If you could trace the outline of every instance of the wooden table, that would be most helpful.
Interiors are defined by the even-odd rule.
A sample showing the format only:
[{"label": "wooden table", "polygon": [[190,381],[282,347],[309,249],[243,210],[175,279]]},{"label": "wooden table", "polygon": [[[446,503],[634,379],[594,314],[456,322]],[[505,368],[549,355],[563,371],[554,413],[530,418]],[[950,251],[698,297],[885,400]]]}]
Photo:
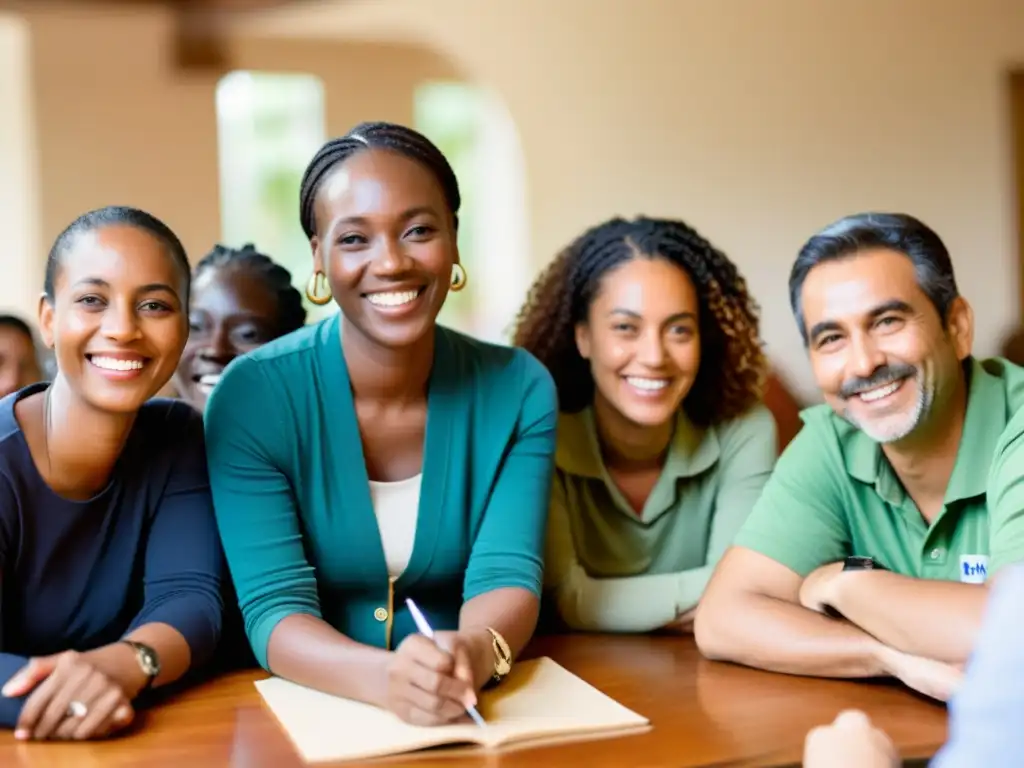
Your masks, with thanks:
[{"label": "wooden table", "polygon": [[[428,754],[377,761],[376,765],[429,767],[441,766],[502,768],[550,766],[623,767],[754,765],[798,764],[805,735],[812,726],[831,721],[842,708],[861,708],[895,740],[905,758],[930,756],[946,738],[945,709],[892,684],[819,680],[766,673],[702,659],[690,638],[573,635],[539,638],[530,649],[530,656],[547,655],[618,701],[650,719],[654,729],[641,734],[493,754],[465,751]],[[15,742],[9,734],[0,734],[0,764],[6,768],[181,767],[285,768],[304,765],[251,683],[265,674],[251,671],[232,674],[189,691],[172,703],[146,713],[137,732],[104,743],[26,744]]]}]

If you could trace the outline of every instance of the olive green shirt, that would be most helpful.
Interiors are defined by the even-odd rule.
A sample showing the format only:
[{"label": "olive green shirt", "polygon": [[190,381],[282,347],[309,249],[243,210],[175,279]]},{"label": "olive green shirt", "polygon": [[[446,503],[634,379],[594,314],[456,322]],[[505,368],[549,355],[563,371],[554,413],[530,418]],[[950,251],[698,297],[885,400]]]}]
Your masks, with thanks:
[{"label": "olive green shirt", "polygon": [[1024,370],[1000,358],[968,362],[969,380],[968,401],[962,436],[941,512],[929,526],[904,489],[878,443],[822,404],[801,413],[805,426],[785,450],[757,505],[736,539],[736,545],[760,552],[804,577],[819,566],[853,555],[873,557],[888,569],[909,577],[981,583],[1003,566],[1024,559],[1024,419]]},{"label": "olive green shirt", "polygon": [[545,586],[563,621],[573,629],[621,632],[645,632],[664,626],[697,605],[715,565],[750,512],[770,474],[776,457],[776,426],[770,411],[759,405],[740,418],[708,428],[697,428],[680,412],[664,467],[639,516],[610,478],[602,460],[592,410],[560,415],[545,565]]}]

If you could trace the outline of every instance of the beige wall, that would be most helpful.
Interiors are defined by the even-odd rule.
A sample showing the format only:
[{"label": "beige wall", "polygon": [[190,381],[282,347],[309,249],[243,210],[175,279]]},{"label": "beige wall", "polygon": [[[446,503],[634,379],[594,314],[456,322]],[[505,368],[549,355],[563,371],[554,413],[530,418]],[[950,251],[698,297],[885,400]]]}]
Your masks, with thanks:
[{"label": "beige wall", "polygon": [[343,43],[328,40],[296,41],[285,39],[255,39],[242,36],[230,41],[226,49],[232,69],[253,69],[282,72],[303,72],[316,74],[324,85],[327,136],[342,135],[356,124],[366,120],[384,120],[406,124],[413,122],[413,93],[418,84],[426,80],[459,78],[459,74],[447,60],[431,50],[415,45],[349,42]]},{"label": "beige wall", "polygon": [[37,157],[36,157],[31,87],[27,75],[31,53],[29,28],[23,19],[12,14],[0,14],[0,271],[0,311],[14,311],[27,317],[34,317],[37,296],[41,288],[42,262],[38,240]]},{"label": "beige wall", "polygon": [[814,229],[841,215],[863,209],[902,209],[919,215],[938,229],[954,253],[962,289],[976,306],[978,352],[993,352],[1002,328],[1017,317],[1011,165],[1005,69],[1024,60],[1024,4],[1011,0],[862,0],[850,3],[809,0],[528,0],[482,3],[477,0],[337,0],[295,6],[255,24],[260,34],[417,41],[449,54],[466,72],[501,93],[520,131],[527,168],[533,259],[540,263],[586,226],[606,216],[642,212],[683,216],[729,252],[742,267],[764,305],[764,331],[773,355],[795,371],[803,391],[812,392],[803,352],[789,313],[785,290],[786,273],[798,246]]},{"label": "beige wall", "polygon": [[[422,79],[455,77],[452,67],[435,53],[409,45],[323,42],[309,44],[277,39],[262,41],[238,37],[226,50],[229,64],[224,71],[182,71],[175,62],[175,19],[167,10],[143,8],[128,9],[25,3],[17,11],[0,17],[0,233],[5,232],[0,307],[32,315],[41,285],[46,250],[56,234],[82,211],[109,204],[128,204],[144,208],[168,221],[196,259],[221,237],[215,92],[220,76],[231,68],[310,72],[323,80],[328,134],[340,134],[363,118],[411,122],[414,88]],[[372,83],[360,74],[375,72]]]},{"label": "beige wall", "polygon": [[[962,288],[977,308],[979,352],[992,352],[1005,325],[1017,318],[1014,209],[1005,70],[1024,59],[1024,6],[1014,0],[871,0],[829,4],[814,0],[519,0],[503,3],[456,0],[334,0],[301,5],[235,30],[234,55],[241,66],[294,68],[303,56],[325,79],[331,133],[367,117],[408,121],[412,86],[422,75],[450,73],[446,60],[503,98],[521,136],[529,200],[527,257],[536,268],[584,227],[608,215],[643,212],[684,216],[730,253],[743,268],[764,306],[764,331],[774,357],[795,373],[804,393],[813,391],[785,297],[785,276],[795,251],[809,232],[841,214],[867,208],[904,209],[919,215],[937,227],[955,253]],[[32,100],[22,99],[38,130],[27,136],[20,118],[0,118],[0,137],[14,133],[37,154],[1,153],[0,201],[15,200],[40,226],[25,225],[3,256],[21,277],[41,275],[42,252],[61,226],[88,207],[124,201],[151,208],[177,228],[194,254],[219,236],[214,90],[219,73],[181,73],[172,67],[173,19],[163,11],[124,10],[104,15],[35,2],[22,6],[30,31],[30,81],[0,76],[0,98],[31,85]],[[19,56],[12,35],[0,33],[0,62]],[[320,46],[293,41],[312,34]]]},{"label": "beige wall", "polygon": [[28,14],[32,37],[32,78],[40,162],[41,219],[44,242],[49,243],[62,228],[85,210],[111,204],[133,205],[151,211],[175,229],[190,252],[204,247],[219,231],[216,123],[213,95],[216,77],[208,75],[180,76],[174,69],[171,17],[161,12],[137,13],[95,11],[61,7]]}]

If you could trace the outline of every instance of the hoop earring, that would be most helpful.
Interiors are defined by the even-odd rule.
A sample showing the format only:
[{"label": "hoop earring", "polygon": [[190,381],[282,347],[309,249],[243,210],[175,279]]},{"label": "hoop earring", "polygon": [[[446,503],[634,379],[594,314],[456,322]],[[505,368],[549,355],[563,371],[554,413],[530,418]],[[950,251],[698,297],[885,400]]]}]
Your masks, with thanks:
[{"label": "hoop earring", "polygon": [[305,293],[308,300],[312,303],[318,306],[323,306],[330,302],[333,297],[330,287],[325,275],[319,271],[314,271],[307,283]]},{"label": "hoop earring", "polygon": [[463,290],[468,282],[467,274],[465,268],[459,263],[455,263],[452,268],[450,287],[450,291],[457,292]]}]

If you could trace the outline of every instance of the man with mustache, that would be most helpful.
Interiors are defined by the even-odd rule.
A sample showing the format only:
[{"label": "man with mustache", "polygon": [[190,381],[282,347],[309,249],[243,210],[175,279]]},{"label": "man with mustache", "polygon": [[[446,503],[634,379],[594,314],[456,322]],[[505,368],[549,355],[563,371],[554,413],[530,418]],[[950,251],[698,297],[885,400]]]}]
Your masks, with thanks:
[{"label": "man with mustache", "polygon": [[846,217],[816,234],[802,248],[790,275],[790,301],[825,403],[803,411],[804,427],[781,457],[757,505],[712,578],[696,615],[695,636],[704,655],[783,673],[852,678],[891,676],[927,695],[944,700],[954,692],[979,629],[988,586],[1001,568],[1024,558],[1024,410],[1024,370],[998,358],[981,361],[972,357],[973,312],[957,289],[949,253],[936,233],[909,215],[872,213]]}]

